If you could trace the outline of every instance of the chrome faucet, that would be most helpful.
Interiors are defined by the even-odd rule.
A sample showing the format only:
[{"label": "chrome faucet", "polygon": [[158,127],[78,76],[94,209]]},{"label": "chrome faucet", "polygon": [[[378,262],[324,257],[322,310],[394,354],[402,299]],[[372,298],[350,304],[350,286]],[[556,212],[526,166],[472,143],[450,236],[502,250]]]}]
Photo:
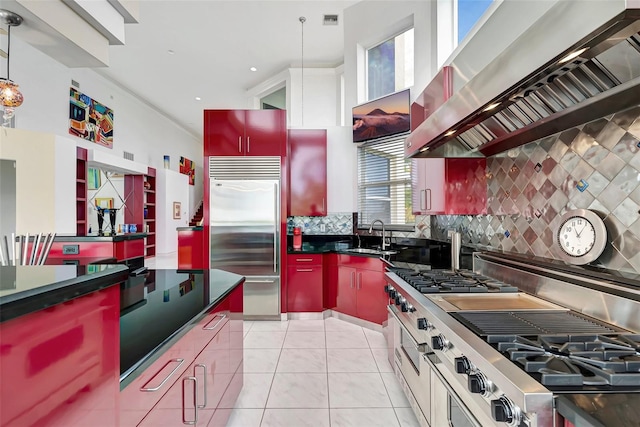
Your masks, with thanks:
[{"label": "chrome faucet", "polygon": [[372,221],[372,222],[369,229],[369,234],[372,234],[373,229],[373,225],[377,222],[381,223],[382,229],[382,240],[381,251],[385,251],[387,246],[386,242],[385,233],[385,226],[383,221],[379,219],[376,219]]}]

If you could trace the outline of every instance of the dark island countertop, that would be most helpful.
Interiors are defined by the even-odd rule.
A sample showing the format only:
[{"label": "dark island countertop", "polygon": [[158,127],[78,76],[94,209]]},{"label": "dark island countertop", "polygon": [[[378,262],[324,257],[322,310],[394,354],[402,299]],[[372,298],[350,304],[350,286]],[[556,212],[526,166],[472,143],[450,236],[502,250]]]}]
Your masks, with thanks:
[{"label": "dark island countertop", "polygon": [[114,265],[103,264],[82,266],[68,265],[16,266],[0,266],[0,321],[5,321],[53,306],[122,282],[128,278],[128,266],[116,264]]},{"label": "dark island countertop", "polygon": [[562,394],[556,398],[556,407],[559,413],[567,420],[571,422],[577,427],[601,427],[640,426],[640,393],[597,393],[581,394]]},{"label": "dark island countertop", "polygon": [[206,270],[159,270],[149,270],[147,274],[138,278],[132,277],[121,285],[121,301],[127,301],[121,305],[120,322],[120,378],[121,390],[127,386],[168,349],[205,317],[207,312],[221,301],[245,280],[243,276],[216,269]]},{"label": "dark island countertop", "polygon": [[180,227],[177,227],[176,230],[179,231],[200,231],[204,230],[204,227],[202,226],[184,226]]},{"label": "dark island countertop", "polygon": [[82,236],[71,234],[68,235],[64,234],[57,234],[54,239],[54,242],[85,242],[108,241],[113,242],[142,239],[148,236],[146,232],[138,232],[136,233],[120,233],[113,236],[106,234],[101,236],[96,233],[89,234]]}]

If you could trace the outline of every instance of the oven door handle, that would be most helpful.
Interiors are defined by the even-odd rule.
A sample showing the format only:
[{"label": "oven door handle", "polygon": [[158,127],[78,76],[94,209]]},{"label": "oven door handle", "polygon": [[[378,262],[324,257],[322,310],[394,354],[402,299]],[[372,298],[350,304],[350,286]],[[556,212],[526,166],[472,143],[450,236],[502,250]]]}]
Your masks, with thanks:
[{"label": "oven door handle", "polygon": [[428,347],[426,343],[418,343],[413,337],[409,331],[404,325],[402,321],[395,312],[396,310],[394,306],[388,305],[387,308],[388,313],[393,317],[398,324],[401,329],[405,332],[407,336],[410,340],[413,345],[419,352],[424,353],[428,352]]}]

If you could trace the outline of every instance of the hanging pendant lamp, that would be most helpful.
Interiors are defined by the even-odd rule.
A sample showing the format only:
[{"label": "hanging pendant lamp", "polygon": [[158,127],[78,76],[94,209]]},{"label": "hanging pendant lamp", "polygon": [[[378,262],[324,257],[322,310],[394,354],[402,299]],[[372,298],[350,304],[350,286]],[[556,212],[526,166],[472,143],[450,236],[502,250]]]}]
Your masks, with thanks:
[{"label": "hanging pendant lamp", "polygon": [[0,78],[0,103],[4,110],[3,121],[3,126],[7,126],[14,115],[15,108],[20,106],[23,102],[24,98],[19,89],[19,86],[10,79],[9,71],[10,57],[11,27],[20,25],[23,21],[22,17],[15,13],[4,9],[0,9],[0,20],[7,25],[7,48],[6,55],[7,63],[6,78]]}]

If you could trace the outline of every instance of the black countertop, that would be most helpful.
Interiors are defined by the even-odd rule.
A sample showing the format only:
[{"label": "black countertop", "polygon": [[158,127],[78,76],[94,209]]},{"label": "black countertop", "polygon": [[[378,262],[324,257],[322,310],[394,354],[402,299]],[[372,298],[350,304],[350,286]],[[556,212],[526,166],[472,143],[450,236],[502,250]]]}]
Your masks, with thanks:
[{"label": "black countertop", "polygon": [[176,230],[179,231],[201,231],[205,228],[202,226],[183,226],[181,227],[177,227]]},{"label": "black countertop", "polygon": [[120,327],[120,355],[121,389],[125,387],[204,317],[207,311],[218,303],[245,280],[243,276],[216,269],[210,270],[149,270],[146,275],[131,278],[121,286],[121,302]]},{"label": "black countertop", "polygon": [[559,413],[566,419],[571,422],[577,427],[627,427],[640,426],[640,393],[605,393],[603,394],[562,394],[556,398],[556,406]]},{"label": "black countertop", "polygon": [[147,237],[147,233],[143,232],[139,232],[135,233],[123,233],[117,234],[113,236],[109,235],[105,235],[101,236],[96,233],[80,236],[69,234],[70,235],[61,234],[57,234],[54,239],[54,242],[85,242],[108,241],[115,242],[129,240],[134,240],[141,239]]},{"label": "black countertop", "polygon": [[80,266],[70,265],[16,266],[0,266],[0,318],[2,322],[46,308],[119,283],[127,279],[129,270],[127,266],[118,264],[110,265],[109,264]]}]

